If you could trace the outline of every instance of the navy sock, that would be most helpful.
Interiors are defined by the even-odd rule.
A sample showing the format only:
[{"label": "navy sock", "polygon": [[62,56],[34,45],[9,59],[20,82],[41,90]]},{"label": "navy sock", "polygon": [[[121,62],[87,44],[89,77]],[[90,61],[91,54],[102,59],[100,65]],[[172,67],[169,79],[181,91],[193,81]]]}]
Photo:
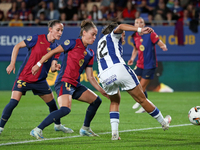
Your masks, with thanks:
[{"label": "navy sock", "polygon": [[96,113],[96,112],[102,101],[99,96],[98,96],[96,100],[92,103],[90,104],[86,112],[85,120],[84,121],[84,125],[85,127],[89,127],[92,120]]},{"label": "navy sock", "polygon": [[43,129],[52,123],[56,121],[54,120],[57,120],[63,117],[64,116],[65,116],[70,113],[71,110],[67,107],[61,107],[60,109],[52,112],[46,117],[38,127],[39,128],[43,130]]},{"label": "navy sock", "polygon": [[[45,104],[47,104],[48,105],[50,113],[56,110],[58,110],[58,107],[57,107],[55,99],[53,99],[53,100]],[[60,119],[59,119],[54,122],[56,124],[61,124]]]},{"label": "navy sock", "polygon": [[10,101],[5,107],[2,113],[2,116],[0,122],[0,127],[4,128],[4,127],[6,123],[10,117],[14,108],[17,106],[19,101],[18,101],[14,99],[10,99]]},{"label": "navy sock", "polygon": [[144,93],[146,97],[147,99],[148,97],[146,89]]}]

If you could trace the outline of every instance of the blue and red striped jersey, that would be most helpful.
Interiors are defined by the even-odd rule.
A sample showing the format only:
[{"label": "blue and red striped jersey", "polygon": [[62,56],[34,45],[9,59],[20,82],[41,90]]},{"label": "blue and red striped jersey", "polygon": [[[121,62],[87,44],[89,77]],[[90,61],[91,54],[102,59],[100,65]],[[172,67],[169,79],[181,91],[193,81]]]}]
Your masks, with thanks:
[{"label": "blue and red striped jersey", "polygon": [[83,71],[86,67],[91,67],[93,66],[94,54],[93,50],[88,48],[84,46],[81,39],[67,39],[69,40],[65,40],[61,45],[63,47],[64,51],[64,56],[62,61],[61,70],[58,75],[56,82],[60,82],[61,81],[66,82],[75,86],[76,87],[78,87],[80,84],[80,76]]},{"label": "blue and red striped jersey", "polygon": [[157,61],[155,45],[159,40],[159,39],[158,35],[154,32],[150,33],[152,34],[147,34],[139,35],[138,32],[135,32],[133,35],[133,42],[135,46],[138,51],[138,54],[137,67],[144,69],[149,69],[156,68],[157,66]]},{"label": "blue and red striped jersey", "polygon": [[57,55],[54,57],[52,57],[44,63],[43,64],[37,74],[34,76],[31,71],[33,66],[46,54],[50,51],[56,48],[58,45],[56,42],[52,43],[48,42],[47,37],[47,35],[43,34],[41,35],[34,35],[29,37],[25,40],[23,41],[25,42],[28,49],[28,52],[23,63],[20,68],[18,72],[17,78],[26,82],[31,83],[45,80],[47,77],[49,70],[51,66],[51,63],[53,59],[58,59],[59,55]]}]

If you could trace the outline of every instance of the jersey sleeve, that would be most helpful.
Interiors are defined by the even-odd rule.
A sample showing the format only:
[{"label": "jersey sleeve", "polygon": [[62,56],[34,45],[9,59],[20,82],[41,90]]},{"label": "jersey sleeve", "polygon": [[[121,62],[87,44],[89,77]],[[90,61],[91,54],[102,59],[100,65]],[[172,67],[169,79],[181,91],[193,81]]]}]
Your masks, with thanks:
[{"label": "jersey sleeve", "polygon": [[114,31],[115,29],[110,33],[111,37],[116,37],[114,38],[120,39],[121,38],[121,34],[123,33],[114,33]]},{"label": "jersey sleeve", "polygon": [[[57,53],[59,54],[54,55],[53,60],[58,60],[60,56],[61,53]],[[56,43],[54,49],[60,45]]]},{"label": "jersey sleeve", "polygon": [[35,47],[35,43],[36,44],[38,39],[38,35],[32,35],[34,36],[30,36],[26,39],[23,41],[27,44],[26,45],[29,49],[33,47],[34,45]]},{"label": "jersey sleeve", "polygon": [[72,39],[68,39],[64,41],[61,45],[63,47],[64,51],[65,52],[66,52],[74,48],[76,44],[76,40]]},{"label": "jersey sleeve", "polygon": [[93,55],[88,64],[87,63],[87,67],[92,67],[93,66],[94,58],[94,52],[95,51],[91,50],[93,54]]},{"label": "jersey sleeve", "polygon": [[153,44],[157,44],[157,43],[159,40],[159,36],[154,32],[152,32],[150,36],[151,40]]}]

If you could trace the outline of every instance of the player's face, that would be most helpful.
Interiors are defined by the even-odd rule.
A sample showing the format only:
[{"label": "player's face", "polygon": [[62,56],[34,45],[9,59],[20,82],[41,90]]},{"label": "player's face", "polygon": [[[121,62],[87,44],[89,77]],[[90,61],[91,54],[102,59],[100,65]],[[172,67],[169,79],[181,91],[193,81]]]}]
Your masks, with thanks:
[{"label": "player's face", "polygon": [[140,18],[138,19],[136,19],[135,22],[135,26],[138,27],[143,28],[145,25],[144,20]]},{"label": "player's face", "polygon": [[49,31],[52,36],[53,39],[60,40],[61,37],[63,32],[63,28],[64,28],[62,23],[56,23],[53,27],[49,28]]},{"label": "player's face", "polygon": [[83,40],[85,46],[88,45],[89,45],[93,44],[96,38],[97,32],[98,32],[97,28],[91,28],[91,29],[87,31],[83,31],[82,41]]}]

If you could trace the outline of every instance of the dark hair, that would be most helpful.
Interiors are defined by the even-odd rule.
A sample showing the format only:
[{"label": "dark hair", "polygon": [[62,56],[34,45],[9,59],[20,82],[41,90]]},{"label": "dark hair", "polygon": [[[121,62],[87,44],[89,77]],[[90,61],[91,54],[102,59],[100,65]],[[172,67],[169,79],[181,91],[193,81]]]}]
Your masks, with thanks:
[{"label": "dark hair", "polygon": [[55,26],[55,24],[60,23],[62,22],[59,20],[52,20],[48,22],[48,31],[49,29],[49,28]]},{"label": "dark hair", "polygon": [[105,27],[102,31],[102,34],[106,35],[107,34],[111,33],[113,30],[114,29],[118,26],[118,23],[116,22],[111,22],[110,24]]},{"label": "dark hair", "polygon": [[96,27],[92,21],[87,20],[83,20],[81,23],[81,29],[79,37],[80,36],[84,35],[83,34],[84,29],[86,32],[92,28],[96,28]]}]

